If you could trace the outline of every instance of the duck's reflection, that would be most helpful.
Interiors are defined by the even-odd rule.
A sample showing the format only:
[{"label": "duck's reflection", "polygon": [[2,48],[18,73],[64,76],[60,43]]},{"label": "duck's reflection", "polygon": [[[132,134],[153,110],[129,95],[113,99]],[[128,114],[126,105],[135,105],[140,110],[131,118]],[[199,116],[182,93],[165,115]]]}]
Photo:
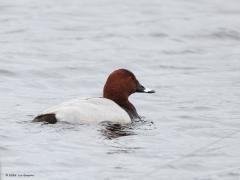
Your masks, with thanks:
[{"label": "duck's reflection", "polygon": [[107,139],[111,139],[118,138],[124,136],[136,135],[134,134],[137,134],[133,132],[133,129],[131,125],[124,125],[116,123],[108,122],[103,122],[99,125],[101,125],[100,131],[104,137],[105,136]]}]

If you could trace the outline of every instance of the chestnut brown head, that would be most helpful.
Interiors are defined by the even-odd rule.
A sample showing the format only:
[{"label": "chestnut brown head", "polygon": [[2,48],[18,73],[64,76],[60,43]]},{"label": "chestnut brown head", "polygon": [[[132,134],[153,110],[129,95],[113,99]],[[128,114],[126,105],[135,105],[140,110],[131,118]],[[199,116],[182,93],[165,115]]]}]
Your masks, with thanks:
[{"label": "chestnut brown head", "polygon": [[155,91],[144,87],[144,86],[139,83],[135,76],[131,71],[124,69],[118,69],[111,73],[107,79],[104,89],[103,96],[106,98],[113,99],[111,100],[120,99],[118,98],[126,99],[132,94],[136,92],[147,93],[154,93]]}]

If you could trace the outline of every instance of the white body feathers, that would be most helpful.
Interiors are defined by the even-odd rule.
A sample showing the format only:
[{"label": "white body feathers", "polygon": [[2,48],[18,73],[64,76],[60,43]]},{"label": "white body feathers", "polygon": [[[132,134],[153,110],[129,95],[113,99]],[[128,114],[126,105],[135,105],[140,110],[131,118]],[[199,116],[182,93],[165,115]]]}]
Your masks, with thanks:
[{"label": "white body feathers", "polygon": [[45,114],[54,113],[57,120],[58,121],[63,121],[75,123],[77,122],[92,123],[99,123],[105,121],[110,121],[110,122],[126,124],[131,122],[131,120],[129,116],[126,111],[113,101],[105,98],[88,98],[82,99],[78,98],[70,101],[65,102],[56,106],[54,106],[46,110],[42,113],[40,114]]}]

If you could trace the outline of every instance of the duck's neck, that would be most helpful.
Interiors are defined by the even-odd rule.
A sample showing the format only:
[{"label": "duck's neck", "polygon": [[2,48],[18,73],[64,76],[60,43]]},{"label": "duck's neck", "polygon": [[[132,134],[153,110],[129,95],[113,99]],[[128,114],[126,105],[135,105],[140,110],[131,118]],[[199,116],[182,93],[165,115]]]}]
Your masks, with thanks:
[{"label": "duck's neck", "polygon": [[115,97],[117,96],[112,97],[110,96],[104,95],[104,99],[105,98],[109,99],[113,101],[123,108],[129,115],[131,119],[138,118],[139,118],[139,116],[137,112],[135,107],[134,106],[128,99],[128,97]]},{"label": "duck's neck", "polygon": [[131,119],[138,118],[139,118],[139,116],[136,110],[136,109],[132,103],[127,99],[124,103],[119,103],[115,101],[115,102],[121,106],[129,115]]}]

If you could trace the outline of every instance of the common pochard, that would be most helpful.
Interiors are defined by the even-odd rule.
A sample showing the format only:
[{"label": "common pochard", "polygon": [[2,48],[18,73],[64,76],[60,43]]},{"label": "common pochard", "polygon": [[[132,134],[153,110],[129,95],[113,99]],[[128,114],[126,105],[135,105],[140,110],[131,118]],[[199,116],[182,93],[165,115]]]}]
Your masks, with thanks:
[{"label": "common pochard", "polygon": [[133,73],[128,70],[124,69],[119,69],[112,72],[107,79],[103,91],[103,97],[87,98],[82,99],[78,98],[52,107],[42,112],[41,114],[34,118],[33,122],[47,122],[53,124],[59,121],[74,122],[85,122],[89,123],[93,122],[98,123],[105,121],[109,121],[115,123],[120,123],[122,124],[131,123],[134,118],[140,118],[134,106],[128,99],[130,95],[136,92],[145,93],[153,93],[156,91],[146,88],[140,84]]}]

